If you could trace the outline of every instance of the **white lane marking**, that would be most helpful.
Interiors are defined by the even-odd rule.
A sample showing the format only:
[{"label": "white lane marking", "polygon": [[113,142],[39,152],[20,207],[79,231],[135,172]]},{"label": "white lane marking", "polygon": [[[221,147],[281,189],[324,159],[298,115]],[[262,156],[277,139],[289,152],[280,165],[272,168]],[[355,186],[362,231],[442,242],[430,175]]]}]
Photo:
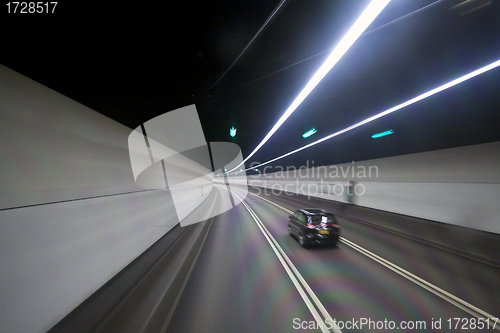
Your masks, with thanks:
[{"label": "white lane marking", "polygon": [[[472,315],[500,331],[500,326],[495,325],[498,318],[451,294],[423,279],[409,272],[387,260],[340,236],[340,241],[375,261],[379,263],[420,286],[434,294]],[[258,195],[248,192],[249,193],[283,210],[289,214],[293,212],[273,202]]]},{"label": "white lane marking", "polygon": [[[381,257],[348,240],[343,237],[339,237],[340,241],[368,257],[418,285],[454,305],[481,320],[490,323],[492,326],[497,318],[486,312],[461,299],[432,284],[429,282],[411,273]],[[497,325],[496,329],[500,330],[500,329]],[[491,319],[491,322],[487,319]]]},{"label": "white lane marking", "polygon": [[[335,333],[343,333],[333,325],[333,320],[319,300],[316,296],[287,256],[256,214],[248,205],[248,204],[233,192],[233,194],[237,196],[251,215],[278,258],[310,311],[323,333],[329,333],[330,331],[326,324],[333,326],[332,329]],[[311,297],[322,313],[325,318],[324,322],[304,290],[305,288]],[[297,278],[293,275],[292,270],[296,274]],[[299,279],[302,285],[296,280]]]},{"label": "white lane marking", "polygon": [[[325,318],[329,320],[329,322],[333,322],[333,320],[325,308],[319,300],[315,294],[305,280],[298,271],[284,251],[271,234],[265,225],[261,222],[263,227],[269,235],[285,259],[299,279],[302,284],[307,291]],[[283,210],[287,208],[282,207]],[[282,206],[275,204],[280,207]],[[290,213],[294,213],[290,211]]]}]

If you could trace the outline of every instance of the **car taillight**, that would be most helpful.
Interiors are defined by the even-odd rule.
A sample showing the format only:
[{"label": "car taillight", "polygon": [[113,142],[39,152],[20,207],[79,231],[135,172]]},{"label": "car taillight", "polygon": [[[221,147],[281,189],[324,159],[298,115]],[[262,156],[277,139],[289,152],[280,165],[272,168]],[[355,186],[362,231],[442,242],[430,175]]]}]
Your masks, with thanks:
[{"label": "car taillight", "polygon": [[314,229],[318,226],[316,225],[311,224],[307,223],[309,224],[305,224],[306,227],[310,229]]}]

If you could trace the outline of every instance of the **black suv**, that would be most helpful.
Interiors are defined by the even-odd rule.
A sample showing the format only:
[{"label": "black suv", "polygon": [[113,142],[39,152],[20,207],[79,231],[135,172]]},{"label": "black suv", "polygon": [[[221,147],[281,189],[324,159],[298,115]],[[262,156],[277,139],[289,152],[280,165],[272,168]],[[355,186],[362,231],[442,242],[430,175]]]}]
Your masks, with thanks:
[{"label": "black suv", "polygon": [[290,235],[298,239],[299,244],[303,247],[307,245],[320,244],[335,245],[339,239],[340,231],[338,220],[336,218],[332,213],[322,209],[316,208],[310,209],[299,209],[294,214],[289,216],[290,220],[288,224],[288,230]]}]

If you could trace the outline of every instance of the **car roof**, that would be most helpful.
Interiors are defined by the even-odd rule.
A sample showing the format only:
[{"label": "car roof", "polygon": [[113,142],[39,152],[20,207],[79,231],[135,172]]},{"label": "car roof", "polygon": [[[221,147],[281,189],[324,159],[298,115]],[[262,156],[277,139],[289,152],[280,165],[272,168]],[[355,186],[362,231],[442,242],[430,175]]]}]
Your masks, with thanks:
[{"label": "car roof", "polygon": [[308,215],[319,215],[332,214],[332,213],[323,209],[317,208],[306,208],[304,209],[300,209],[298,210]]}]

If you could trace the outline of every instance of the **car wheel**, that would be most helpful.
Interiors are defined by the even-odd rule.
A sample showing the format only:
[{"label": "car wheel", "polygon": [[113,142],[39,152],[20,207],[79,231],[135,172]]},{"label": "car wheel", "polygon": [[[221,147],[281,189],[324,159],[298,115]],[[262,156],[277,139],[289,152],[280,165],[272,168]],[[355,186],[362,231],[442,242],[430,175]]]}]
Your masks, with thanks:
[{"label": "car wheel", "polygon": [[289,224],[288,229],[288,231],[289,235],[293,237],[292,229],[291,228]]},{"label": "car wheel", "polygon": [[305,241],[303,236],[301,235],[299,235],[298,240],[299,244],[301,247],[305,247]]}]

